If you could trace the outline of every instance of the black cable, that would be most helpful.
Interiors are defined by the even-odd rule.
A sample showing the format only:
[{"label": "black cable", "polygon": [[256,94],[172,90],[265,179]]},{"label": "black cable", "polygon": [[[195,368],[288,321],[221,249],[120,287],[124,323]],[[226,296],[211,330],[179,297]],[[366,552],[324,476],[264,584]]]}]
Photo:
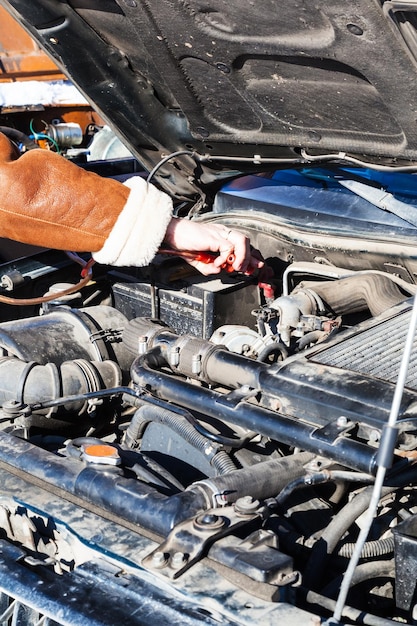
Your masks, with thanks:
[{"label": "black cable", "polygon": [[158,170],[167,162],[173,158],[185,155],[193,156],[196,154],[192,151],[186,150],[180,150],[182,151],[177,151],[168,155],[159,161],[150,172],[147,177],[146,180],[147,183],[151,182],[152,179]]}]

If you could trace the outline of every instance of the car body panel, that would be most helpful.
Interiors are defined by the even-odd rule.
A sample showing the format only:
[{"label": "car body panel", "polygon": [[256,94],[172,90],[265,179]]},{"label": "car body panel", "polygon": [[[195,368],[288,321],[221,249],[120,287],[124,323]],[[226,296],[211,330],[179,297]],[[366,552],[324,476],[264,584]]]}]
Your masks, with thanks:
[{"label": "car body panel", "polygon": [[[94,266],[91,282],[65,298],[62,287],[76,284],[89,256],[47,250],[4,261],[0,267],[0,540],[0,600],[3,623],[98,624],[170,624],[291,625],[416,623],[417,503],[416,497],[417,399],[415,319],[417,283],[417,173],[415,9],[412,2],[279,2],[131,0],[0,0],[3,5],[77,86],[103,121],[106,147],[116,137],[129,153],[88,162],[89,144],[79,153],[70,141],[62,153],[81,167],[121,181],[139,174],[171,194],[176,216],[243,231],[264,257],[267,271],[202,276],[179,256],[158,253],[148,267],[132,268]],[[354,556],[365,528],[368,536],[355,566]],[[7,295],[26,299],[11,306]],[[344,599],[341,589],[346,579],[349,589]]]}]

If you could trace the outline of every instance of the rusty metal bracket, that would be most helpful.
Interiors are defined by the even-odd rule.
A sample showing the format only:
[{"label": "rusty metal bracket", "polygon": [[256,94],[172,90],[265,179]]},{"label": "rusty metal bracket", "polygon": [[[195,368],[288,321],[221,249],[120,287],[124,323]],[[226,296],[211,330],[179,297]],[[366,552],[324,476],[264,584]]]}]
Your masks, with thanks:
[{"label": "rusty metal bracket", "polygon": [[236,389],[235,389],[230,392],[223,395],[216,399],[216,403],[235,408],[242,402],[254,397],[260,393],[260,389],[254,388],[247,385],[243,385]]},{"label": "rusty metal bracket", "polygon": [[335,444],[337,440],[343,437],[357,427],[357,423],[349,419],[344,416],[340,416],[337,420],[331,421],[320,428],[315,429],[311,436],[312,438],[323,441],[327,443],[331,442]]},{"label": "rusty metal bracket", "polygon": [[219,509],[211,509],[179,524],[174,528],[164,542],[143,559],[142,564],[146,568],[158,571],[169,578],[175,579],[180,576],[195,563],[205,556],[210,546],[219,539],[250,523],[261,516],[256,511],[244,512],[240,510],[237,502],[232,506],[223,507],[220,513]]}]

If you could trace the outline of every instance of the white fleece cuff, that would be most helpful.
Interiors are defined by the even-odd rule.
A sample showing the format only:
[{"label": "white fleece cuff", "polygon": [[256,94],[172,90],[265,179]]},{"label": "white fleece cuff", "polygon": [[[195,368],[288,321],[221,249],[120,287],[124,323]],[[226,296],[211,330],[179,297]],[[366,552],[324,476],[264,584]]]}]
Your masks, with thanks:
[{"label": "white fleece cuff", "polygon": [[102,248],[92,255],[97,263],[118,266],[143,266],[149,264],[157,252],[163,239],[172,216],[173,207],[171,198],[140,177],[129,178],[124,184],[131,190],[127,201],[117,219]]}]

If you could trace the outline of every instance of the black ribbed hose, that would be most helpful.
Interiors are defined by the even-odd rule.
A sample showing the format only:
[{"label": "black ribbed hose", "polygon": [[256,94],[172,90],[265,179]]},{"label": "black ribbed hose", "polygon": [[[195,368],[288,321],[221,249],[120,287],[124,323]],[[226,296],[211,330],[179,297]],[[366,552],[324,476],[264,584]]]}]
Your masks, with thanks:
[{"label": "black ribbed hose", "polygon": [[[405,300],[407,297],[396,283],[387,276],[379,274],[361,274],[346,277],[336,281],[326,281],[311,283],[302,283],[302,289],[307,288],[317,294],[331,309],[336,315],[359,312],[368,309],[374,316]],[[411,291],[408,295],[412,295]]]},{"label": "black ribbed hose", "polygon": [[198,432],[194,427],[183,415],[169,410],[163,407],[151,405],[142,405],[135,413],[124,435],[123,442],[128,447],[133,448],[138,441],[143,435],[143,433],[149,423],[154,422],[164,425],[171,429],[179,435],[188,443],[201,453],[217,471],[217,473],[221,475],[237,469],[235,464],[226,451],[219,449],[220,447]]}]

